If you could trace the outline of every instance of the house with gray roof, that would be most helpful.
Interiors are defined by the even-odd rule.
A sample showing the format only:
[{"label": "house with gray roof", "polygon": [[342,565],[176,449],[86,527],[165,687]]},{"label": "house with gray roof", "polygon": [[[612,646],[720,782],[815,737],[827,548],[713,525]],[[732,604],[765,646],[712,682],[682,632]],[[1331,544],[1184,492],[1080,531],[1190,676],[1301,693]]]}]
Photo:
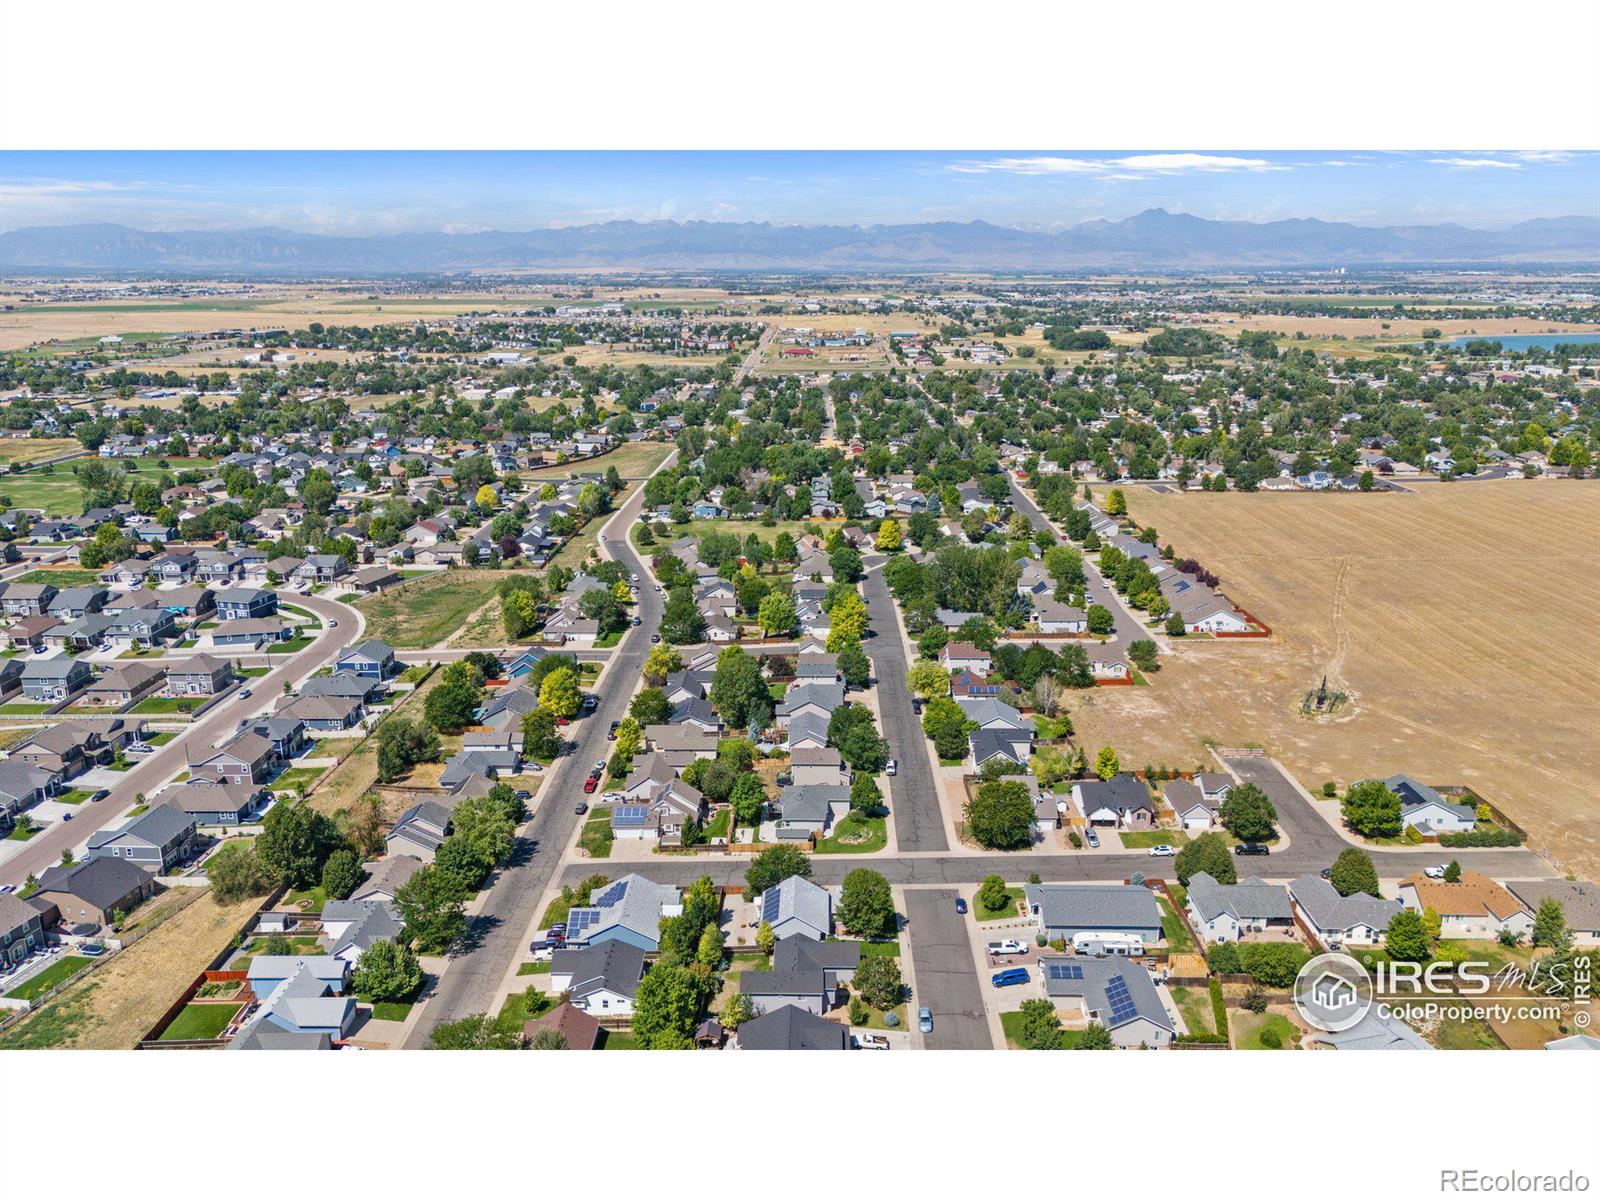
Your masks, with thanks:
[{"label": "house with gray roof", "polygon": [[975,767],[981,768],[992,760],[1024,768],[1029,761],[1032,751],[1033,730],[998,728],[979,728],[968,731],[969,754]]},{"label": "house with gray roof", "polygon": [[23,694],[29,701],[37,703],[51,703],[67,699],[88,685],[94,679],[94,672],[87,662],[68,656],[59,656],[45,659],[32,659],[24,664],[21,677]]},{"label": "house with gray roof", "polygon": [[404,935],[403,923],[391,901],[377,898],[359,900],[327,900],[320,915],[322,930],[332,956],[356,964],[362,953],[374,943],[382,940],[399,941]]},{"label": "house with gray roof", "polygon": [[353,1031],[357,1013],[355,997],[344,994],[350,964],[332,956],[260,956],[254,957],[249,968],[249,986],[260,1002],[228,1044],[228,1049],[327,1049]]},{"label": "house with gray roof", "polygon": [[1434,834],[1472,831],[1476,823],[1476,809],[1474,805],[1449,802],[1434,789],[1404,774],[1395,774],[1381,781],[1387,789],[1400,797],[1402,826],[1416,828],[1421,834]]},{"label": "house with gray roof", "polygon": [[791,720],[786,729],[787,737],[786,744],[792,755],[797,750],[808,748],[819,748],[827,745],[827,731],[829,723],[829,717],[813,712],[803,712]]},{"label": "house with gray roof", "polygon": [[1036,727],[1015,708],[991,696],[955,696],[955,702],[965,715],[966,719],[975,723],[981,729],[1013,733],[1017,732],[1026,733],[1031,740]]},{"label": "house with gray roof", "polygon": [[1352,944],[1370,945],[1381,939],[1394,915],[1403,909],[1399,901],[1384,899],[1359,892],[1349,896],[1341,896],[1331,883],[1316,875],[1308,875],[1292,880],[1287,886],[1295,910],[1323,943],[1331,948]]},{"label": "house with gray roof", "polygon": [[1132,774],[1122,773],[1108,781],[1092,780],[1073,784],[1072,799],[1091,827],[1118,829],[1144,830],[1154,828],[1156,819],[1156,807],[1144,783]]},{"label": "house with gray roof", "polygon": [[1030,915],[1037,920],[1040,931],[1050,940],[1070,940],[1075,934],[1098,932],[1140,936],[1147,944],[1159,941],[1162,936],[1161,912],[1153,893],[1146,887],[1127,884],[1072,884],[1051,883],[1025,885],[1024,894]]},{"label": "house with gray roof", "polygon": [[378,639],[367,639],[357,645],[347,649],[338,656],[334,666],[334,674],[353,674],[382,681],[396,670],[396,660],[392,647]]},{"label": "house with gray roof", "polygon": [[781,1005],[739,1026],[736,1037],[736,1048],[742,1050],[848,1050],[848,1033],[845,1026],[837,1022],[826,1020],[805,1009],[792,1005]]},{"label": "house with gray roof", "polygon": [[1041,956],[1038,963],[1047,996],[1060,1010],[1077,1011],[1079,1021],[1098,1023],[1107,1029],[1114,1044],[1121,1048],[1158,1047],[1170,1045],[1177,1031],[1146,969],[1137,963],[1115,958],[1076,956]]},{"label": "house with gray roof", "polygon": [[1575,945],[1590,946],[1600,944],[1600,886],[1584,880],[1509,881],[1504,886],[1531,913],[1536,913],[1541,903],[1547,900],[1554,900],[1561,905],[1568,930]]},{"label": "house with gray roof", "polygon": [[42,911],[39,907],[12,894],[2,894],[0,898],[0,966],[11,967],[46,945]]},{"label": "house with gray roof", "polygon": [[0,760],[0,828],[8,827],[16,814],[45,799],[58,789],[57,781],[59,777],[53,772],[16,759]]},{"label": "house with gray roof", "polygon": [[127,913],[158,890],[154,875],[125,859],[109,857],[91,857],[70,866],[59,865],[50,867],[41,874],[36,898],[56,906],[65,925],[109,925],[114,913]]},{"label": "house with gray roof", "polygon": [[1203,832],[1214,828],[1217,823],[1221,800],[1214,800],[1206,795],[1199,783],[1192,780],[1179,778],[1168,781],[1163,788],[1163,798],[1172,809],[1182,828],[1191,832]]},{"label": "house with gray roof", "polygon": [[758,1014],[769,1013],[787,1004],[820,1016],[844,1001],[844,990],[860,963],[862,943],[847,941],[817,941],[807,937],[790,937],[778,943],[773,953],[770,969],[765,971],[745,971],[739,974],[739,992],[749,999]]},{"label": "house with gray roof", "polygon": [[165,802],[113,830],[103,830],[91,835],[87,844],[87,856],[120,858],[156,875],[169,873],[171,869],[190,858],[197,848],[196,819],[175,805]]},{"label": "house with gray roof", "polygon": [[163,794],[163,801],[204,825],[238,825],[248,821],[265,797],[266,790],[249,782],[238,784],[192,779]]},{"label": "house with gray roof", "polygon": [[424,865],[421,859],[408,854],[391,854],[376,862],[366,864],[366,878],[351,895],[350,899],[355,901],[382,899],[393,900],[398,890]]},{"label": "house with gray roof", "polygon": [[781,815],[779,826],[780,836],[787,832],[789,836],[825,836],[833,822],[848,814],[850,806],[850,788],[842,784],[796,784],[779,789],[777,805]]},{"label": "house with gray roof", "polygon": [[1207,872],[1201,872],[1191,877],[1188,885],[1186,910],[1192,925],[1206,943],[1239,942],[1246,934],[1270,931],[1292,934],[1294,929],[1293,909],[1287,890],[1283,885],[1267,883],[1254,876],[1231,885],[1221,884]]},{"label": "house with gray roof", "polygon": [[776,708],[775,719],[779,728],[787,728],[797,716],[809,713],[828,719],[845,700],[845,688],[842,683],[828,680],[811,680],[792,684]]},{"label": "house with gray roof", "polygon": [[790,876],[758,897],[756,905],[761,923],[769,925],[779,940],[794,936],[803,936],[819,942],[825,939],[832,933],[833,897],[828,890],[800,876]]},{"label": "house with gray roof", "polygon": [[624,941],[652,954],[659,949],[659,928],[662,917],[682,915],[682,904],[678,888],[669,884],[659,884],[634,873],[606,885],[592,896],[590,905],[570,909],[568,916],[566,941],[569,946],[597,945],[612,940]]},{"label": "house with gray roof", "polygon": [[273,741],[257,732],[245,729],[219,747],[190,747],[186,752],[193,777],[233,784],[263,784],[276,768],[279,760]]},{"label": "house with gray roof", "polygon": [[450,832],[450,808],[434,800],[424,800],[404,811],[386,836],[387,853],[391,855],[410,855],[426,863],[432,862],[435,854]]},{"label": "house with gray roof", "polygon": [[550,987],[553,993],[569,993],[570,1004],[595,1017],[631,1017],[639,985],[646,971],[646,951],[628,941],[613,939],[576,948],[556,950],[551,956]]}]

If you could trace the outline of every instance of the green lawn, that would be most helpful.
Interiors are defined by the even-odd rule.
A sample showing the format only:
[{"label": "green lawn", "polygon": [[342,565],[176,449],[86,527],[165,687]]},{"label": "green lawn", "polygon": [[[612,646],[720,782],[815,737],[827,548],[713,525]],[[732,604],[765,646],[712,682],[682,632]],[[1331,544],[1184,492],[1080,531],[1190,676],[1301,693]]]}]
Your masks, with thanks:
[{"label": "green lawn", "polygon": [[5,998],[17,1000],[31,1000],[72,977],[89,965],[93,960],[86,957],[69,955],[58,959],[36,975],[5,994]]},{"label": "green lawn", "polygon": [[272,668],[265,666],[241,668],[238,673],[244,676],[252,678],[258,678],[269,674]]},{"label": "green lawn", "polygon": [[1216,1034],[1209,991],[1185,987],[1172,987],[1171,994],[1190,1033],[1197,1034]]},{"label": "green lawn", "polygon": [[280,655],[296,653],[310,645],[314,639],[311,637],[297,636],[285,641],[276,641],[268,646],[266,652],[270,655]]},{"label": "green lawn", "polygon": [[596,808],[591,810],[579,836],[578,845],[593,858],[603,859],[609,857],[613,844],[613,837],[610,824],[611,808]]},{"label": "green lawn", "polygon": [[858,813],[851,813],[835,824],[833,834],[816,845],[815,854],[858,854],[869,853],[884,849],[887,845],[887,819],[883,816],[864,816]]},{"label": "green lawn", "polygon": [[1301,1031],[1283,1015],[1274,1013],[1256,1014],[1243,1010],[1230,1011],[1229,1018],[1235,1032],[1235,1046],[1244,1050],[1264,1050],[1273,1049],[1261,1042],[1261,1035],[1269,1029],[1276,1031],[1281,1044],[1278,1049],[1298,1049]]},{"label": "green lawn", "polygon": [[508,572],[471,569],[456,569],[410,580],[357,603],[367,622],[367,635],[399,648],[421,648],[435,645],[466,625],[471,616],[494,599],[494,587]]},{"label": "green lawn", "polygon": [[603,1050],[636,1050],[641,1048],[632,1033],[628,1031],[610,1030],[601,1030],[599,1048]]},{"label": "green lawn", "polygon": [[377,1002],[372,1005],[372,1019],[400,1022],[406,1020],[415,1002],[410,1001],[388,1002]]},{"label": "green lawn", "polygon": [[242,1008],[243,1004],[225,1003],[192,1003],[185,1006],[161,1034],[158,1041],[215,1040]]},{"label": "green lawn", "polygon": [[1128,849],[1144,849],[1163,844],[1179,848],[1187,844],[1189,839],[1187,833],[1181,830],[1152,830],[1148,831],[1126,831],[1119,834],[1124,847]]},{"label": "green lawn", "polygon": [[[296,935],[287,938],[293,953],[317,953],[319,939],[312,935]],[[254,938],[245,948],[243,952],[252,957],[269,953],[268,947],[271,935]]]},{"label": "green lawn", "polygon": [[551,971],[551,964],[549,960],[538,962],[525,962],[519,965],[517,973],[520,976],[547,974]]},{"label": "green lawn", "polygon": [[154,696],[141,701],[129,711],[136,715],[177,714],[190,714],[208,698],[191,696],[177,697],[162,697]]},{"label": "green lawn", "polygon": [[1165,897],[1157,895],[1156,899],[1161,912],[1164,939],[1169,950],[1176,953],[1196,952],[1197,948],[1195,941],[1180,917],[1175,913]]},{"label": "green lawn", "polygon": [[704,833],[707,838],[727,838],[730,834],[733,815],[733,809],[729,807],[719,811],[705,827]]},{"label": "green lawn", "polygon": [[861,942],[861,957],[899,957],[901,952],[900,942],[896,939],[888,941]]},{"label": "green lawn", "polygon": [[[1013,1011],[1000,1014],[1001,1024],[1009,1046],[1018,1047],[1022,1020],[1021,1011]],[[1070,1050],[1082,1039],[1082,1031],[1062,1029],[1059,1031],[1060,1045],[1062,1049]]]},{"label": "green lawn", "polygon": [[275,790],[297,790],[303,793],[309,790],[313,783],[328,770],[324,767],[302,767],[284,770],[270,786]]},{"label": "green lawn", "polygon": [[1020,887],[1007,888],[1007,902],[999,909],[990,909],[975,895],[972,901],[973,914],[977,921],[991,921],[1005,919],[1018,916],[1024,895],[1024,889]]},{"label": "green lawn", "polygon": [[285,897],[286,901],[291,904],[303,904],[307,906],[306,911],[313,913],[320,913],[328,898],[320,885],[310,889],[291,892]]},{"label": "green lawn", "polygon": [[[49,584],[61,589],[71,587],[96,585],[99,574],[93,570],[50,568],[30,571],[14,581],[20,584]],[[1,488],[4,481],[0,481]]]},{"label": "green lawn", "polygon": [[0,714],[23,715],[37,715],[43,713],[52,706],[50,704],[26,702],[11,702],[0,706]]},{"label": "green lawn", "polygon": [[506,998],[497,1017],[498,1021],[503,1025],[510,1024],[518,1033],[526,1021],[542,1014],[555,1006],[555,998],[545,993],[539,992],[530,988],[522,992],[515,992]]},{"label": "green lawn", "polygon": [[55,798],[64,804],[75,805],[80,804],[87,800],[92,793],[89,789],[76,788]]},{"label": "green lawn", "polygon": [[1489,1050],[1502,1048],[1487,1024],[1480,1020],[1451,1017],[1440,1022],[1434,1036],[1434,1042],[1441,1050]]},{"label": "green lawn", "polygon": [[30,839],[41,831],[39,827],[24,828],[20,825],[15,825],[7,835],[7,840],[25,841]]},{"label": "green lawn", "polygon": [[153,747],[158,747],[168,743],[175,739],[178,735],[176,731],[165,731],[150,735],[145,740],[147,744]]},{"label": "green lawn", "polygon": [[[863,1024],[852,1025],[853,1029],[877,1031],[903,1031],[907,1029],[908,1004],[902,1002],[890,1010],[882,1011],[869,1007],[868,1018]],[[892,1025],[885,1022],[886,1012],[893,1012],[898,1022]]]}]

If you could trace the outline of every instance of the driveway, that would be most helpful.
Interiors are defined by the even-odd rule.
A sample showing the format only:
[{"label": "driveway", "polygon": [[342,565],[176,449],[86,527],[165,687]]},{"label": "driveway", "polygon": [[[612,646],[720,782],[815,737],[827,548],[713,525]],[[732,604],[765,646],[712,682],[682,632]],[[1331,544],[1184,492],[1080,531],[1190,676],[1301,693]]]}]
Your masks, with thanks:
[{"label": "driveway", "polygon": [[956,889],[932,889],[906,892],[905,909],[913,953],[914,996],[908,1008],[908,1021],[916,1021],[916,1009],[928,1006],[933,1016],[933,1032],[923,1038],[927,1049],[994,1049],[994,1043],[985,1009],[968,927],[970,919],[955,912]]}]

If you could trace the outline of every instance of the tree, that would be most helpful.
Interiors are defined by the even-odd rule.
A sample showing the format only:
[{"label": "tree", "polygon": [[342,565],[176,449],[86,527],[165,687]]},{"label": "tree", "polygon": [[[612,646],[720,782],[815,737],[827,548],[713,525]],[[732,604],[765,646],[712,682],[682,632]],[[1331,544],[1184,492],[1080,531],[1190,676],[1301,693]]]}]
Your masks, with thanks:
[{"label": "tree", "polygon": [[279,803],[269,811],[255,842],[256,849],[262,868],[277,882],[296,889],[310,888],[320,882],[324,864],[342,841],[338,829],[329,817],[300,803]]},{"label": "tree", "polygon": [[981,784],[965,807],[966,820],[973,838],[984,848],[1006,850],[1025,848],[1033,842],[1033,805],[1026,785],[1016,780],[995,780]]},{"label": "tree", "polygon": [[1194,875],[1205,872],[1222,885],[1237,883],[1237,874],[1233,858],[1226,841],[1219,833],[1202,833],[1180,849],[1174,860],[1175,871],[1180,882],[1186,886]]},{"label": "tree", "polygon": [[435,1025],[430,1034],[428,1048],[436,1050],[511,1050],[520,1047],[521,1031],[479,1012],[457,1020]]},{"label": "tree", "polygon": [[691,1032],[700,1001],[700,987],[687,967],[662,961],[645,974],[637,986],[632,1026],[635,1037],[642,1043],[654,1046],[657,1035],[668,1034],[686,1038]]},{"label": "tree", "polygon": [[864,688],[871,680],[871,664],[858,641],[848,640],[837,650],[837,666],[846,684],[854,688]]},{"label": "tree", "polygon": [[464,895],[456,882],[438,870],[435,864],[428,864],[417,871],[395,894],[395,904],[406,930],[406,936],[425,953],[440,953],[446,950],[465,933]]},{"label": "tree", "polygon": [[1172,637],[1183,637],[1186,633],[1186,628],[1182,614],[1174,612],[1167,619],[1164,627],[1167,634]]},{"label": "tree", "polygon": [[1426,962],[1431,956],[1431,945],[1421,913],[1408,909],[1402,909],[1392,917],[1385,934],[1385,949],[1391,959],[1410,962]]},{"label": "tree", "polygon": [[719,653],[709,694],[710,701],[726,724],[733,729],[746,729],[753,723],[764,727],[771,715],[771,698],[757,659],[736,646],[729,646]]},{"label": "tree", "polygon": [[748,996],[734,991],[725,1002],[720,1015],[720,1020],[725,1029],[734,1030],[757,1015],[753,1003]]},{"label": "tree", "polygon": [[559,667],[544,678],[539,694],[540,706],[547,709],[559,718],[572,718],[579,711],[581,700],[576,674],[570,667]]},{"label": "tree", "polygon": [[1023,1002],[1020,1009],[1020,1021],[1016,1040],[1023,1049],[1038,1050],[1059,1050],[1064,1048],[1059,1022],[1054,1004],[1049,999],[1035,998]]},{"label": "tree", "polygon": [[1568,929],[1563,906],[1556,898],[1550,897],[1541,901],[1536,911],[1532,929],[1532,942],[1535,947],[1552,947],[1563,951],[1573,943]]},{"label": "tree", "polygon": [[881,552],[890,553],[898,552],[902,545],[902,532],[897,520],[885,517],[880,524],[875,543],[876,549]]},{"label": "tree", "polygon": [[236,842],[227,847],[225,852],[217,852],[206,864],[206,875],[214,898],[219,904],[229,905],[248,897],[266,894],[273,886],[272,878],[261,862],[255,846]]},{"label": "tree", "polygon": [[736,777],[730,796],[730,801],[733,807],[736,821],[741,825],[746,826],[757,824],[761,809],[766,800],[766,791],[759,776],[752,772],[742,772]]},{"label": "tree", "polygon": [[1096,1022],[1091,1022],[1085,1026],[1080,1037],[1073,1046],[1073,1050],[1113,1050],[1115,1046],[1110,1033],[1105,1026]]},{"label": "tree", "polygon": [[539,1051],[558,1050],[567,1050],[571,1048],[565,1036],[558,1030],[550,1028],[541,1028],[536,1031],[529,1044],[529,1049]]},{"label": "tree", "polygon": [[1275,836],[1276,809],[1264,792],[1256,784],[1244,784],[1230,790],[1219,810],[1219,817],[1224,828],[1242,842],[1263,842]]},{"label": "tree", "polygon": [[363,951],[352,972],[351,985],[357,996],[368,1003],[405,1001],[416,995],[423,983],[423,973],[416,957],[407,946],[389,939],[380,939]]},{"label": "tree", "polygon": [[769,591],[760,601],[757,611],[758,623],[764,634],[769,637],[790,635],[797,629],[798,621],[794,600],[789,594],[777,591]]},{"label": "tree", "polygon": [[1121,488],[1111,488],[1108,493],[1106,499],[1106,512],[1108,516],[1114,517],[1126,515],[1127,511],[1126,498]]},{"label": "tree", "polygon": [[682,670],[684,665],[681,654],[673,647],[663,643],[653,646],[646,659],[643,671],[645,681],[652,687],[659,687],[669,675]]},{"label": "tree", "polygon": [[762,954],[770,956],[773,952],[776,942],[776,935],[769,922],[763,921],[758,925],[757,936],[757,947]]},{"label": "tree", "polygon": [[829,613],[830,630],[828,639],[830,652],[834,649],[834,639],[854,638],[858,643],[866,633],[869,623],[869,616],[866,604],[858,594],[851,590],[838,597]]},{"label": "tree", "polygon": [[837,914],[843,928],[858,937],[869,939],[880,939],[892,937],[897,929],[897,920],[889,883],[882,874],[867,868],[857,868],[847,873],[843,880]]},{"label": "tree", "polygon": [[756,857],[747,869],[745,877],[747,892],[752,895],[760,895],[787,878],[794,876],[810,878],[812,872],[810,858],[796,847],[781,845],[769,848]]},{"label": "tree", "polygon": [[1158,652],[1155,644],[1152,640],[1142,638],[1129,643],[1127,650],[1129,659],[1142,671],[1151,672],[1158,670]]},{"label": "tree", "polygon": [[424,705],[424,718],[442,734],[453,735],[460,733],[473,722],[475,713],[481,702],[483,688],[458,678],[442,681],[429,692]]},{"label": "tree", "polygon": [[1443,877],[1444,881],[1448,883],[1456,883],[1460,882],[1461,876],[1461,867],[1458,861],[1452,859],[1446,866]]},{"label": "tree", "polygon": [[850,806],[852,811],[863,812],[876,812],[882,803],[882,793],[874,777],[868,774],[861,773],[852,781],[850,789]]},{"label": "tree", "polygon": [[321,885],[326,897],[333,899],[347,899],[364,878],[364,873],[354,853],[348,849],[341,848],[333,852],[324,864],[321,877]]},{"label": "tree", "polygon": [[834,578],[847,582],[854,582],[860,579],[862,574],[862,556],[850,546],[841,546],[829,554],[829,564]]},{"label": "tree", "polygon": [[998,912],[1009,907],[1010,899],[1003,876],[992,874],[985,877],[977,893],[977,899],[982,906],[990,912]]},{"label": "tree", "polygon": [[529,711],[523,718],[522,727],[524,752],[536,759],[548,761],[556,757],[562,748],[555,715],[547,708],[540,706]]},{"label": "tree", "polygon": [[485,511],[493,509],[498,504],[498,497],[493,487],[486,483],[480,486],[475,496],[475,505]]},{"label": "tree", "polygon": [[1399,796],[1392,792],[1380,780],[1369,780],[1353,785],[1346,794],[1341,806],[1342,817],[1353,831],[1367,837],[1397,837],[1401,831],[1401,801]]},{"label": "tree", "polygon": [[701,966],[715,971],[721,964],[723,953],[724,939],[722,934],[714,922],[705,925],[700,934],[694,960]]},{"label": "tree", "polygon": [[660,688],[645,688],[635,695],[630,705],[629,714],[642,727],[657,724],[664,724],[671,715],[672,707],[665,694]]},{"label": "tree", "polygon": [[883,1011],[893,1008],[901,1001],[905,989],[898,959],[881,955],[862,958],[855,970],[852,982],[853,991],[874,1008]]},{"label": "tree", "polygon": [[934,662],[917,661],[908,668],[906,677],[908,690],[925,701],[931,701],[937,698],[948,696],[950,689],[950,677],[943,667]]},{"label": "tree", "polygon": [[705,620],[695,604],[692,590],[684,585],[672,589],[665,607],[661,624],[661,634],[667,643],[679,645],[698,643],[702,638],[705,630]]},{"label": "tree", "polygon": [[1367,853],[1359,848],[1352,847],[1340,853],[1330,869],[1329,881],[1341,896],[1346,896],[1363,893],[1376,897],[1380,895],[1378,878],[1373,861]]},{"label": "tree", "polygon": [[1103,781],[1109,781],[1120,773],[1120,764],[1118,756],[1112,747],[1107,746],[1101,748],[1096,757],[1095,766],[1095,773]]},{"label": "tree", "polygon": [[1114,617],[1109,609],[1099,604],[1091,604],[1087,611],[1087,628],[1090,633],[1098,635],[1109,635],[1114,631],[1115,625]]},{"label": "tree", "polygon": [[400,716],[392,716],[381,723],[377,733],[379,778],[381,782],[391,782],[405,775],[415,763],[437,761],[441,755],[441,747],[437,736],[429,729]]}]

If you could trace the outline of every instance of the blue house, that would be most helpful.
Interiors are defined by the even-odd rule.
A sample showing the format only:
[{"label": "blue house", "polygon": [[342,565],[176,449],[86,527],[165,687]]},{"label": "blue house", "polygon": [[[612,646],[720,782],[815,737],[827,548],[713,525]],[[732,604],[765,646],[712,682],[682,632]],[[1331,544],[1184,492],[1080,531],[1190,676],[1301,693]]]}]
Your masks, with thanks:
[{"label": "blue house", "polygon": [[385,679],[396,670],[396,662],[393,649],[385,643],[376,639],[369,639],[340,653],[334,668],[335,673],[349,673],[380,680]]},{"label": "blue house", "polygon": [[592,899],[590,906],[570,910],[567,920],[566,944],[570,947],[597,945],[609,941],[621,941],[649,952],[658,951],[660,922],[663,917],[682,915],[680,892],[672,885],[660,884],[637,875],[631,874],[610,884]]},{"label": "blue house", "polygon": [[504,673],[508,679],[519,679],[528,675],[545,656],[545,651],[536,649],[522,652],[506,664]]},{"label": "blue house", "polygon": [[274,615],[278,609],[277,592],[268,589],[246,588],[230,588],[217,593],[215,599],[218,621],[253,619]]}]

